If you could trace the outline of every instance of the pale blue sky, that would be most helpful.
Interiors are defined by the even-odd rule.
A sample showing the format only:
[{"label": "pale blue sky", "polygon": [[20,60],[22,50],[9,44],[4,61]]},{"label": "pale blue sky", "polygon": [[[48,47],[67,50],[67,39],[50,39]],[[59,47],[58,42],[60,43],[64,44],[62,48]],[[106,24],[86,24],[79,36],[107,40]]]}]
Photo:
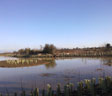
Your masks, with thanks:
[{"label": "pale blue sky", "polygon": [[0,35],[1,33],[0,42],[0,51],[7,51],[16,50],[20,48],[30,47],[31,48],[38,48],[46,43],[51,43],[55,45],[59,48],[67,47],[68,48],[79,47],[83,47],[100,46],[108,42],[112,44],[112,0],[0,0]]}]

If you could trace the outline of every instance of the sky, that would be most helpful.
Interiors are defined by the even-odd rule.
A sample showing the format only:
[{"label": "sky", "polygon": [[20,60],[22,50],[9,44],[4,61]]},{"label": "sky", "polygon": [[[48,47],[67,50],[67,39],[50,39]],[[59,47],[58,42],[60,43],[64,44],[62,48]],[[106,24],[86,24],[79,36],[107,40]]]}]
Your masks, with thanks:
[{"label": "sky", "polygon": [[45,46],[43,45],[47,43],[49,44],[53,44],[59,48],[64,48],[64,47],[68,48],[83,47],[88,47],[101,46],[104,44],[108,43],[112,43],[112,0],[0,0],[0,52],[3,51],[10,51],[17,50],[21,48],[40,48],[40,45]]}]

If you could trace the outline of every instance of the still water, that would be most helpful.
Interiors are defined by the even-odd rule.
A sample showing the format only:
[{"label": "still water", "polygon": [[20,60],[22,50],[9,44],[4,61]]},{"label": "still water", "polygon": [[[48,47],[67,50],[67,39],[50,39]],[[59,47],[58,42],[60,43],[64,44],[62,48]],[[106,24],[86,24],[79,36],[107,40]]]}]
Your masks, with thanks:
[{"label": "still water", "polygon": [[[4,93],[8,90],[9,94],[10,92],[19,91],[23,88],[23,89],[28,91],[32,89],[37,87],[41,89],[42,88],[46,88],[46,84],[51,84],[54,89],[56,88],[57,83],[61,83],[62,86],[67,83],[70,82],[76,84],[76,82],[77,82],[81,80],[95,78],[107,76],[112,76],[112,58],[68,58],[64,59],[56,59],[54,64],[45,64],[36,66],[26,67],[8,68],[4,68],[0,67],[0,93]],[[5,60],[14,59],[16,58],[4,57],[0,57],[0,61]]]}]

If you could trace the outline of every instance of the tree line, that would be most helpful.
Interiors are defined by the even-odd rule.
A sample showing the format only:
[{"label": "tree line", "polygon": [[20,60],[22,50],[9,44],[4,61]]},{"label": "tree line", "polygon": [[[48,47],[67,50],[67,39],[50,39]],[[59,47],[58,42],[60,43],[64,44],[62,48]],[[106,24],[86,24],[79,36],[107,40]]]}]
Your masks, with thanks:
[{"label": "tree line", "polygon": [[21,49],[16,52],[13,53],[24,55],[35,55],[40,53],[45,54],[54,54],[56,50],[56,47],[52,44],[45,44],[44,48],[42,50],[36,49],[24,48],[26,49]]},{"label": "tree line", "polygon": [[104,47],[100,47],[86,48],[80,48],[66,49],[67,48],[62,49],[58,49],[52,44],[45,44],[44,48],[42,50],[40,49],[31,49],[29,48],[21,49],[16,52],[14,52],[14,53],[22,55],[31,55],[44,54],[53,54],[53,55],[57,52],[59,51],[59,53],[62,52],[60,53],[65,52],[68,50],[68,53],[72,51],[73,52],[76,50],[82,51],[80,50],[85,51],[93,51],[93,49],[95,53],[95,49],[97,51],[107,52],[106,51],[112,50],[112,47],[110,43],[107,43],[107,45],[106,43]]}]

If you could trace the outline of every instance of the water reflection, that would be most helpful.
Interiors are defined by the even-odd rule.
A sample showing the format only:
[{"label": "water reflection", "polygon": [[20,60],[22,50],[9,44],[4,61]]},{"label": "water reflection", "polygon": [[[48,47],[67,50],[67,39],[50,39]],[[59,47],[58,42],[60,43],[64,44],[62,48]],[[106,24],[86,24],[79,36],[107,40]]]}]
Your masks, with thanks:
[{"label": "water reflection", "polygon": [[[103,64],[108,66],[112,66],[112,58],[86,58],[88,59],[82,58],[61,58],[51,59],[47,59],[43,58],[45,59],[39,58],[38,59],[36,58],[23,59],[19,59],[11,57],[2,57],[4,56],[0,57],[0,67],[22,67],[33,66],[38,65],[38,66],[42,64],[44,64],[47,69],[51,68],[55,68],[56,66],[56,60],[64,60],[62,61],[66,60],[64,61],[68,60],[72,60],[71,61],[75,59],[78,59],[76,60],[80,59],[83,64],[87,64],[88,62],[88,60],[94,60],[92,59],[97,60],[98,60],[98,59],[102,61],[100,61],[100,65]],[[100,69],[101,68],[97,69],[100,70]]]},{"label": "water reflection", "polygon": [[[15,65],[17,65],[21,64],[22,65],[29,65],[31,66],[13,67],[9,67],[11,68],[3,67],[5,68],[0,67],[0,92],[3,92],[3,89],[7,87],[9,91],[10,92],[14,92],[16,89],[16,91],[20,90],[21,86],[21,81],[22,81],[24,89],[26,90],[31,89],[36,86],[36,87],[40,88],[40,89],[45,87],[46,85],[46,84],[50,83],[54,89],[57,84],[57,83],[61,83],[62,87],[67,83],[70,82],[76,84],[78,83],[75,83],[81,80],[95,78],[107,76],[112,76],[112,66],[108,65],[109,64],[112,62],[112,58],[64,58],[62,59],[58,58],[58,59],[50,61],[50,63],[42,64],[37,64],[33,66],[32,66],[36,60],[39,61],[37,59],[33,60],[33,61],[31,60],[32,63],[19,63]],[[10,63],[12,65],[16,63]],[[27,61],[22,61],[24,62],[28,61],[26,60]],[[41,60],[40,58],[39,60]],[[44,59],[43,61],[45,61]],[[48,59],[47,61],[49,61]]]},{"label": "water reflection", "polygon": [[104,65],[111,66],[112,66],[112,58],[106,58],[108,59],[103,58],[102,60]]},{"label": "water reflection", "polygon": [[45,66],[47,69],[51,68],[55,68],[56,67],[56,63],[54,59],[53,61],[47,64],[45,64]]},{"label": "water reflection", "polygon": [[17,58],[11,57],[0,56],[0,61],[9,60],[17,60]]}]

